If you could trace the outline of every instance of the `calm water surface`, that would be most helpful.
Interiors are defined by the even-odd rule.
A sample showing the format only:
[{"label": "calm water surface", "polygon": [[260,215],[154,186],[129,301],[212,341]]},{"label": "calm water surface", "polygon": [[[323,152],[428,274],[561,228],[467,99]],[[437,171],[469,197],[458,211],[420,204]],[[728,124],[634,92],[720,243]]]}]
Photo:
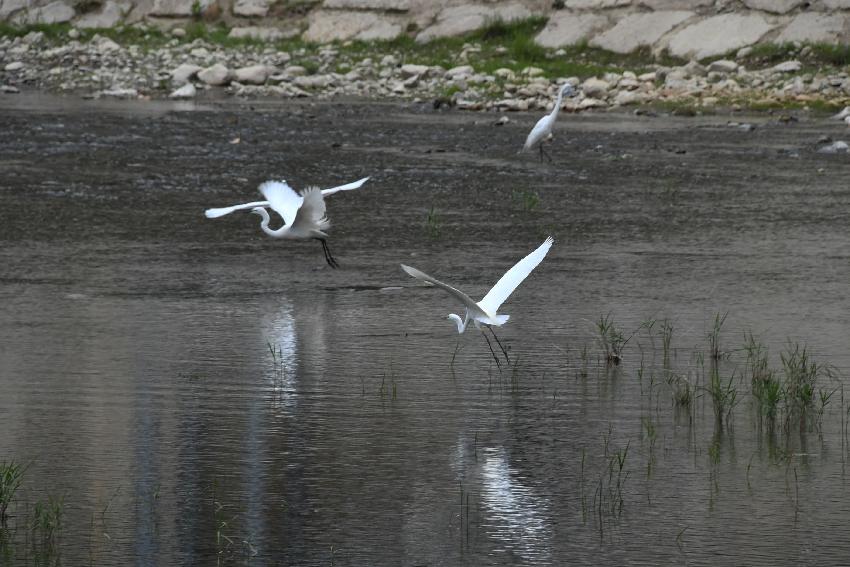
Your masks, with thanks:
[{"label": "calm water surface", "polygon": [[[0,367],[0,459],[28,465],[0,543],[3,564],[290,565],[840,564],[848,558],[847,413],[849,250],[847,156],[817,154],[819,136],[847,137],[843,124],[804,114],[787,124],[771,116],[637,117],[625,114],[566,116],[558,125],[551,166],[515,153],[537,115],[510,115],[511,123],[497,128],[494,115],[430,111],[428,106],[254,102],[200,105],[81,103],[71,99],[0,98]],[[295,187],[335,185],[372,174],[364,189],[328,198],[332,249],[343,269],[327,269],[317,243],[272,241],[260,233],[256,216],[242,214],[207,221],[204,208],[254,200],[259,181],[284,176]],[[763,342],[778,376],[789,341],[806,345],[815,361],[829,365],[817,388],[830,397],[821,419],[779,421],[773,432],[757,414],[744,353],[745,332]],[[458,336],[445,315],[460,309],[447,294],[418,286],[397,267],[406,262],[480,297],[511,264],[550,234],[557,240],[548,257],[503,308],[512,320],[498,332],[511,357],[500,369],[477,330]],[[708,336],[717,313],[729,313],[720,335],[720,374],[737,392],[735,409],[720,429],[706,387],[711,365]],[[629,340],[619,366],[605,365],[595,324],[605,314]],[[61,499],[62,525],[50,538],[31,528],[37,506]],[[669,364],[664,364],[660,328],[666,318],[673,326]],[[673,402],[681,379],[692,386],[695,398],[687,408]],[[750,133],[729,125],[730,121],[756,124]]]}]

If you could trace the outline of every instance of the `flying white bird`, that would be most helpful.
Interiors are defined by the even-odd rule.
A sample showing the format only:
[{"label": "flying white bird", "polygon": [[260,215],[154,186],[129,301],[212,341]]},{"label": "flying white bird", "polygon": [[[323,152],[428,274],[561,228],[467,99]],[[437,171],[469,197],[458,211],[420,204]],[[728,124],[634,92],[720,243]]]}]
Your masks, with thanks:
[{"label": "flying white bird", "polygon": [[[208,218],[217,218],[239,210],[251,208],[251,212],[261,217],[261,230],[271,237],[290,239],[316,239],[321,242],[326,262],[333,268],[339,268],[338,264],[331,254],[327,242],[328,235],[324,232],[331,226],[326,216],[325,196],[341,191],[358,189],[370,178],[366,177],[355,182],[323,190],[316,188],[308,188],[300,196],[284,181],[266,181],[259,186],[259,191],[267,200],[242,204],[229,207],[209,209],[204,212]],[[265,207],[270,207],[282,217],[284,225],[277,229],[270,229],[270,217]]]},{"label": "flying white bird", "polygon": [[[508,321],[509,315],[498,315],[498,309],[545,257],[555,240],[550,236],[535,250],[526,256],[506,272],[484,297],[481,301],[477,302],[461,291],[422,272],[409,266],[402,264],[402,269],[408,274],[431,285],[439,287],[462,302],[466,308],[465,318],[453,313],[446,317],[456,323],[459,334],[463,333],[471,320],[476,327],[480,329],[483,323],[491,332],[501,348],[507,360],[507,353],[493,330],[491,326],[501,326]],[[490,350],[498,364],[498,359],[490,346]],[[485,333],[485,339],[490,343]]]},{"label": "flying white bird", "polygon": [[[267,207],[271,206],[269,200],[265,201],[260,201],[241,204],[228,207],[207,209],[204,215],[208,218],[217,218],[239,210],[250,209],[257,207]],[[340,191],[354,190],[359,188],[371,177],[366,177],[357,181],[343,185],[327,189],[321,190],[322,196],[328,196]],[[285,181],[281,180],[279,183],[286,185]]]},{"label": "flying white bird", "polygon": [[542,162],[544,154],[551,163],[551,157],[543,150],[543,144],[552,134],[552,129],[561,107],[562,101],[564,96],[574,96],[575,92],[574,88],[569,83],[565,83],[559,91],[557,99],[552,112],[539,120],[529,134],[523,147],[522,151],[530,150],[536,143],[540,151],[540,161]]}]

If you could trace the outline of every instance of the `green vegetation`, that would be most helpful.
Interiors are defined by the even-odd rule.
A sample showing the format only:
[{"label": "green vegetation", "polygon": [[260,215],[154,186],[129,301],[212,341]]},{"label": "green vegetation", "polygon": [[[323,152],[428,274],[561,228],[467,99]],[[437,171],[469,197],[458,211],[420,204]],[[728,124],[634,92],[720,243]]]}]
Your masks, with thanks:
[{"label": "green vegetation", "polygon": [[8,517],[7,512],[9,506],[14,498],[16,492],[20,486],[26,468],[13,460],[8,462],[3,462],[0,466],[0,526],[5,526]]}]

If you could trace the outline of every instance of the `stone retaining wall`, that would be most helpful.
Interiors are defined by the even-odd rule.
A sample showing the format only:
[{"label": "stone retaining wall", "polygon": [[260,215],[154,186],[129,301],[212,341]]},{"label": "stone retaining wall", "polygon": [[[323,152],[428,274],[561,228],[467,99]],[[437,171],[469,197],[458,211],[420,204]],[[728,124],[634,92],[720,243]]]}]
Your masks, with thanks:
[{"label": "stone retaining wall", "polygon": [[702,59],[762,42],[810,42],[847,43],[850,38],[850,0],[512,0],[465,2],[458,0],[0,0],[0,20],[16,24],[69,22],[78,27],[107,27],[144,20],[166,28],[181,25],[193,20],[222,21],[234,28],[233,35],[272,37],[301,35],[303,39],[318,42],[354,39],[390,39],[405,33],[424,43],[438,37],[460,35],[480,27],[493,19],[512,20],[538,15],[549,17],[548,24],[535,39],[541,45],[554,48],[586,41],[592,46],[623,53],[647,47],[656,52],[667,49],[673,56]]}]

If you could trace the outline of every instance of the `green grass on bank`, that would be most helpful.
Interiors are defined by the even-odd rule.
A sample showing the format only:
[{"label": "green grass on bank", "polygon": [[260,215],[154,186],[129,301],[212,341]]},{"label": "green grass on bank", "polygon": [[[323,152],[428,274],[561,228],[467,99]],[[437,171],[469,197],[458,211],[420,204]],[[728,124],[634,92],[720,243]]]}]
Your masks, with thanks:
[{"label": "green grass on bank", "polygon": [[[557,50],[540,47],[533,40],[546,24],[546,17],[533,17],[524,20],[511,22],[495,21],[462,37],[441,38],[422,44],[414,40],[415,28],[393,40],[368,42],[358,41],[335,42],[331,45],[339,51],[335,69],[343,70],[367,57],[378,60],[388,54],[397,56],[401,62],[449,67],[465,64],[472,65],[478,72],[491,73],[500,68],[508,68],[517,73],[530,66],[543,69],[543,76],[550,79],[574,76],[582,78],[627,70],[640,74],[653,64],[678,65],[686,62],[663,54],[654,56],[649,49],[641,49],[625,55],[594,48],[583,42]],[[177,38],[152,26],[120,26],[108,29],[79,29],[79,40],[85,42],[97,34],[107,37],[123,45],[138,45],[143,49],[156,49],[173,43],[186,44],[198,39],[226,48],[264,49],[270,47],[292,53],[296,61],[315,73],[319,66],[312,57],[323,46],[306,42],[298,38],[272,41],[229,37],[230,29],[221,24],[207,24],[199,20],[182,26],[186,33],[183,37]],[[757,44],[741,62],[749,69],[765,68],[790,59],[798,59],[804,64],[801,73],[810,73],[850,65],[850,45],[821,44],[789,44]],[[51,41],[59,42],[67,39],[72,28],[70,24],[37,24],[21,26],[0,23],[0,37],[19,37],[33,31],[40,31]]]}]

